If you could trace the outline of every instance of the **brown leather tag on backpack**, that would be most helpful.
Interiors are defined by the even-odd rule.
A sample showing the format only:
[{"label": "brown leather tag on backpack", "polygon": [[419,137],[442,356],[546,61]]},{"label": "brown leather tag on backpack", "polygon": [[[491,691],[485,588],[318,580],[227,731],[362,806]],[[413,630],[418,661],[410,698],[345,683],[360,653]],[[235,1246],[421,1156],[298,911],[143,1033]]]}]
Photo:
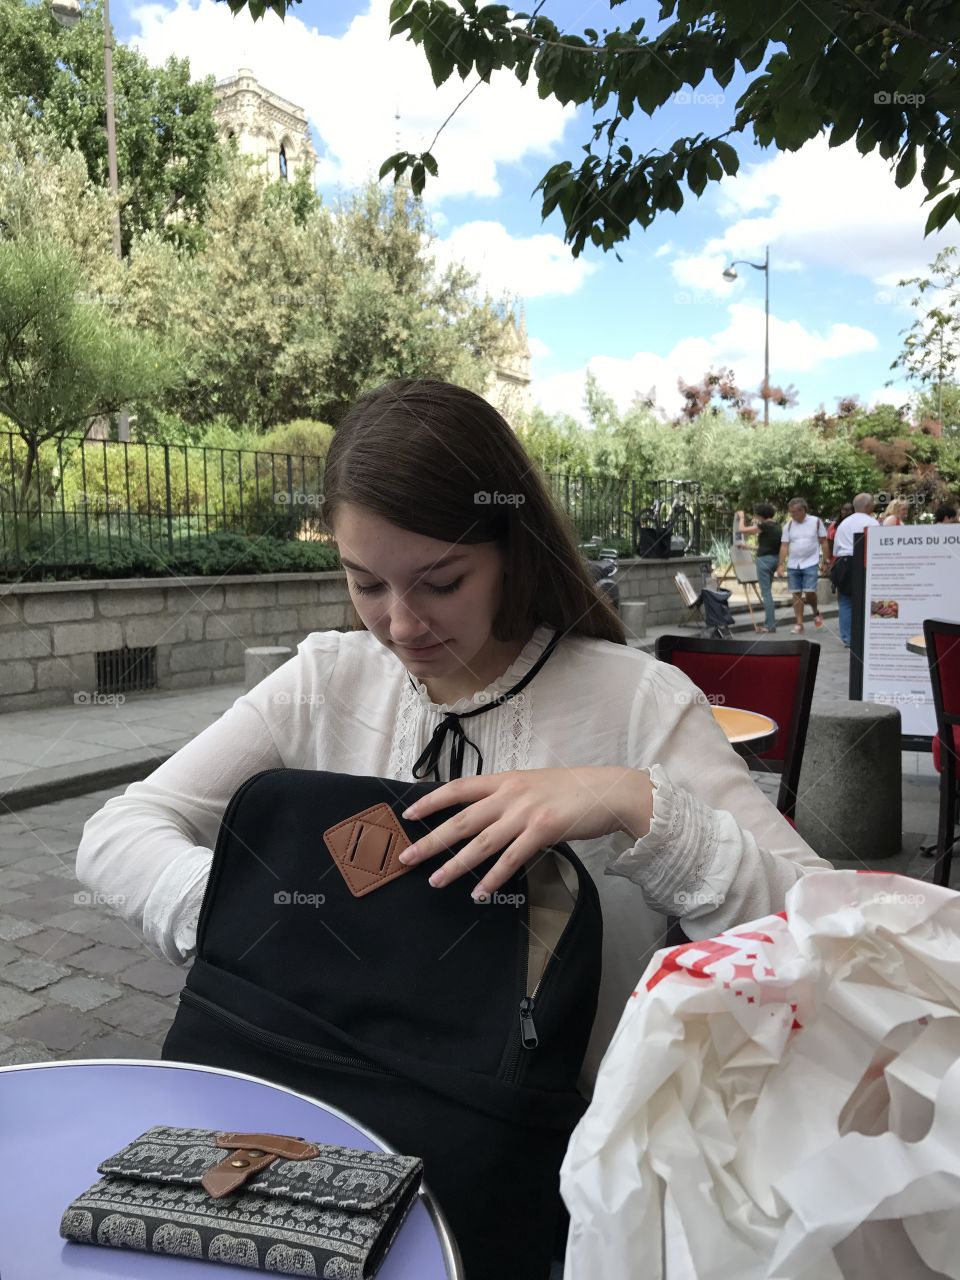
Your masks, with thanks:
[{"label": "brown leather tag on backpack", "polygon": [[342,821],[324,832],[324,840],[353,896],[362,896],[413,869],[398,862],[398,855],[411,844],[390,806],[384,801]]}]

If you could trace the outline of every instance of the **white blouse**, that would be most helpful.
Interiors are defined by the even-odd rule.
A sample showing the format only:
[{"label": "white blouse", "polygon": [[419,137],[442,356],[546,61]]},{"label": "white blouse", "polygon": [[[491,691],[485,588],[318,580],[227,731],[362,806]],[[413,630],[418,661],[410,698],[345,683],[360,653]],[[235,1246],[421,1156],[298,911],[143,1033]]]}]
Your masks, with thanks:
[{"label": "white blouse", "polygon": [[[807,870],[828,868],[764,796],[718,726],[704,697],[682,672],[636,649],[593,638],[567,636],[519,696],[462,722],[466,736],[482,753],[484,774],[524,769],[625,765],[648,770],[655,787],[651,831],[636,842],[625,832],[568,843],[591,873],[600,893],[604,921],[603,970],[599,1006],[580,1083],[589,1098],[599,1065],[628,999],[654,950],[663,945],[666,915],[683,916],[686,935],[698,939],[783,908],[785,891]],[[195,953],[197,922],[222,814],[240,784],[256,772],[273,767],[305,768],[413,781],[412,767],[447,711],[468,711],[517,685],[542,652],[555,630],[541,624],[510,667],[484,690],[450,704],[435,704],[398,658],[368,631],[310,633],[293,656],[148,776],[109,800],[86,822],[77,855],[77,876],[89,889],[117,896],[118,911],[174,964],[188,964]],[[446,782],[452,734],[446,735],[439,774]],[[465,747],[464,774],[476,772],[476,753]],[[469,892],[459,880],[438,892]]]}]

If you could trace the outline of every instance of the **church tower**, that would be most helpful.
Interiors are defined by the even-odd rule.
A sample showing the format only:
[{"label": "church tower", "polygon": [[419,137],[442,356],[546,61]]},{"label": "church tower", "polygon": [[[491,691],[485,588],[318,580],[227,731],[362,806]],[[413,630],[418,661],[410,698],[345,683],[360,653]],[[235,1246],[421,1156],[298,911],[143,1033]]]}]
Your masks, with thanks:
[{"label": "church tower", "polygon": [[241,153],[257,157],[265,167],[265,176],[270,180],[282,178],[292,181],[305,168],[313,180],[317,159],[310,137],[306,114],[302,108],[262,86],[249,68],[241,68],[235,75],[217,83],[215,87],[216,101],[214,111],[220,137],[225,140],[234,136]]}]

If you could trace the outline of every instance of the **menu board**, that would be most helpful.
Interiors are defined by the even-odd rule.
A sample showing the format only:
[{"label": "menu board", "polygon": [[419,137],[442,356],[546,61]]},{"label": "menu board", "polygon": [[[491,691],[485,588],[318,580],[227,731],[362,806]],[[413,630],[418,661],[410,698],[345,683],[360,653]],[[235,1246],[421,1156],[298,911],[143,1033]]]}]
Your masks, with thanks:
[{"label": "menu board", "polygon": [[927,657],[907,650],[907,641],[923,633],[923,621],[929,617],[960,621],[960,525],[871,527],[865,529],[866,559],[862,596],[856,592],[862,602],[862,657],[862,699],[899,707],[903,735],[930,738],[937,732]]}]

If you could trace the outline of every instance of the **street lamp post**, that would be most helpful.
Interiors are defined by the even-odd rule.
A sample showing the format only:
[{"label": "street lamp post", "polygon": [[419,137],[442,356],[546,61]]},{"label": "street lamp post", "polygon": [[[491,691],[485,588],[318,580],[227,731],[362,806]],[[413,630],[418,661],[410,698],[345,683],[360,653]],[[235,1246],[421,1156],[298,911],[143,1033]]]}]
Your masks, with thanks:
[{"label": "street lamp post", "polygon": [[[109,0],[104,0],[104,62],[106,105],[106,123],[108,168],[110,187],[115,199],[113,226],[113,249],[118,260],[122,257],[121,232],[118,197],[119,193],[113,84],[112,37],[109,13]],[[52,0],[51,7],[55,20],[66,29],[71,29],[83,16],[78,0]],[[118,424],[118,440],[125,441],[129,440],[129,418],[126,410],[120,410]]]},{"label": "street lamp post", "polygon": [[769,369],[769,248],[767,245],[764,263],[759,264],[742,260],[736,260],[728,265],[722,273],[725,280],[732,281],[738,279],[735,264],[747,265],[765,273],[765,343],[764,366],[764,426],[769,425],[769,404],[770,392]]}]

